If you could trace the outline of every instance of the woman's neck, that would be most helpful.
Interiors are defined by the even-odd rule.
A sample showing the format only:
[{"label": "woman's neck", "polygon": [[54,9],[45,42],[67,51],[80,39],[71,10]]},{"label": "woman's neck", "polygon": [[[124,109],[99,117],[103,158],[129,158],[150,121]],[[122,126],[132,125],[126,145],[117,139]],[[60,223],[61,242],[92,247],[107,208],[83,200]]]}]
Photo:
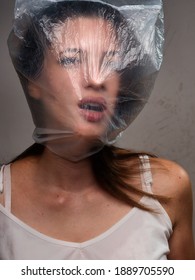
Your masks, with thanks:
[{"label": "woman's neck", "polygon": [[77,162],[73,162],[62,158],[56,155],[50,151],[46,148],[42,154],[38,157],[27,158],[26,162],[32,167],[28,169],[32,169],[37,182],[42,186],[47,186],[47,188],[57,188],[67,192],[76,193],[80,193],[85,192],[94,188],[97,188],[97,184],[92,168],[91,161],[90,157],[83,160]]}]

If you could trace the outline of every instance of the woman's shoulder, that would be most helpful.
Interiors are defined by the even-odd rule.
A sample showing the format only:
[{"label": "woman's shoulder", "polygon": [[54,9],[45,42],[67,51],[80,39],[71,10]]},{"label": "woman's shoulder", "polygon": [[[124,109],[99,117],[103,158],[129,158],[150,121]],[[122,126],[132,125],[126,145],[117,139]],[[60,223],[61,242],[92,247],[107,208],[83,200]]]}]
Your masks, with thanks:
[{"label": "woman's shoulder", "polygon": [[[34,157],[28,157],[26,158],[17,160],[6,164],[2,166],[1,165],[0,174],[0,204],[4,205],[5,203],[5,186],[4,181],[5,183],[5,178],[7,178],[7,176],[11,176],[10,179],[11,183],[12,182],[16,180],[13,178],[17,178],[17,181],[22,182],[24,174],[27,172],[29,166],[29,162],[32,162],[33,158]],[[8,173],[7,174],[6,170],[9,170],[8,167],[10,168],[10,172]],[[12,191],[13,189],[11,185]]]},{"label": "woman's shoulder", "polygon": [[188,174],[184,168],[178,164],[170,160],[164,159],[158,158],[160,159],[151,160],[151,167],[153,178],[153,182],[152,189],[153,193],[160,196],[163,196],[168,199],[162,204],[165,209],[170,217],[172,222],[174,226],[183,219],[189,219],[192,214],[192,191],[190,179]]},{"label": "woman's shoulder", "polygon": [[150,160],[151,164],[151,168],[153,179],[153,186],[154,192],[159,192],[164,195],[170,196],[174,196],[173,197],[182,195],[190,190],[191,190],[191,186],[189,174],[187,172],[182,166],[177,163],[176,162],[161,158],[157,158]]}]

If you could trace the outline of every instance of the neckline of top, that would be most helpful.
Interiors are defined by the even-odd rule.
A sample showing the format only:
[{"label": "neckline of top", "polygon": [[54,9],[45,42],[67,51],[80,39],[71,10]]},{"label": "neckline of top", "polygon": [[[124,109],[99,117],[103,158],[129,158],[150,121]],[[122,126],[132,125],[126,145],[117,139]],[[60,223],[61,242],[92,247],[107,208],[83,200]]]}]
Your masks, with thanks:
[{"label": "neckline of top", "polygon": [[[75,242],[67,241],[60,239],[54,238],[45,234],[44,234],[33,228],[21,220],[13,214],[7,210],[4,206],[0,204],[0,209],[5,215],[19,226],[21,227],[27,231],[34,236],[39,238],[45,241],[47,241],[54,244],[66,246],[70,247],[83,248],[98,242],[99,241],[105,238],[120,228],[129,218],[135,214],[137,210],[144,211],[135,207],[134,207],[126,214],[108,229],[96,236],[88,240],[81,242]],[[140,199],[139,203],[144,203],[144,200],[149,199],[145,196],[144,196]]]}]

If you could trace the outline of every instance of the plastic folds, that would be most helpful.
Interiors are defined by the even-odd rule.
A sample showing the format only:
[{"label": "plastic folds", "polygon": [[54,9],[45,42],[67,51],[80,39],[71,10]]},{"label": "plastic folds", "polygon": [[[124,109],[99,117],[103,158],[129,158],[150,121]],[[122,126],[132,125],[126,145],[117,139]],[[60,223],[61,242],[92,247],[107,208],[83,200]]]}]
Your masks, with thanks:
[{"label": "plastic folds", "polygon": [[57,155],[72,161],[77,161],[87,157],[98,151],[105,145],[112,144],[120,133],[129,126],[147,102],[153,87],[156,75],[160,68],[162,61],[162,52],[164,36],[162,2],[158,0],[91,1],[17,0],[15,8],[15,20],[8,41],[9,50],[15,68],[21,81],[31,111],[35,126],[33,137],[36,142],[46,146]]}]

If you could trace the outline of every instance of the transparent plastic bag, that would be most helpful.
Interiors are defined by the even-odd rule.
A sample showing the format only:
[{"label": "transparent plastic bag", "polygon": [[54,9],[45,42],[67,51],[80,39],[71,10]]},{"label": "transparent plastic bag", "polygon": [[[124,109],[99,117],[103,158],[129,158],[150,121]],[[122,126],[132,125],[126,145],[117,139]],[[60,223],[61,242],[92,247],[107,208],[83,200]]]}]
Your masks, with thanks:
[{"label": "transparent plastic bag", "polygon": [[103,146],[112,144],[121,133],[135,118],[147,102],[153,87],[156,76],[160,68],[163,56],[162,52],[164,37],[162,2],[158,0],[144,1],[140,0],[114,1],[63,1],[47,0],[41,1],[29,0],[17,0],[15,8],[15,17],[12,30],[8,40],[9,51],[15,68],[21,81],[31,111],[35,126],[33,137],[35,142],[43,144],[56,154],[69,160],[77,161],[87,157],[99,151]]}]

